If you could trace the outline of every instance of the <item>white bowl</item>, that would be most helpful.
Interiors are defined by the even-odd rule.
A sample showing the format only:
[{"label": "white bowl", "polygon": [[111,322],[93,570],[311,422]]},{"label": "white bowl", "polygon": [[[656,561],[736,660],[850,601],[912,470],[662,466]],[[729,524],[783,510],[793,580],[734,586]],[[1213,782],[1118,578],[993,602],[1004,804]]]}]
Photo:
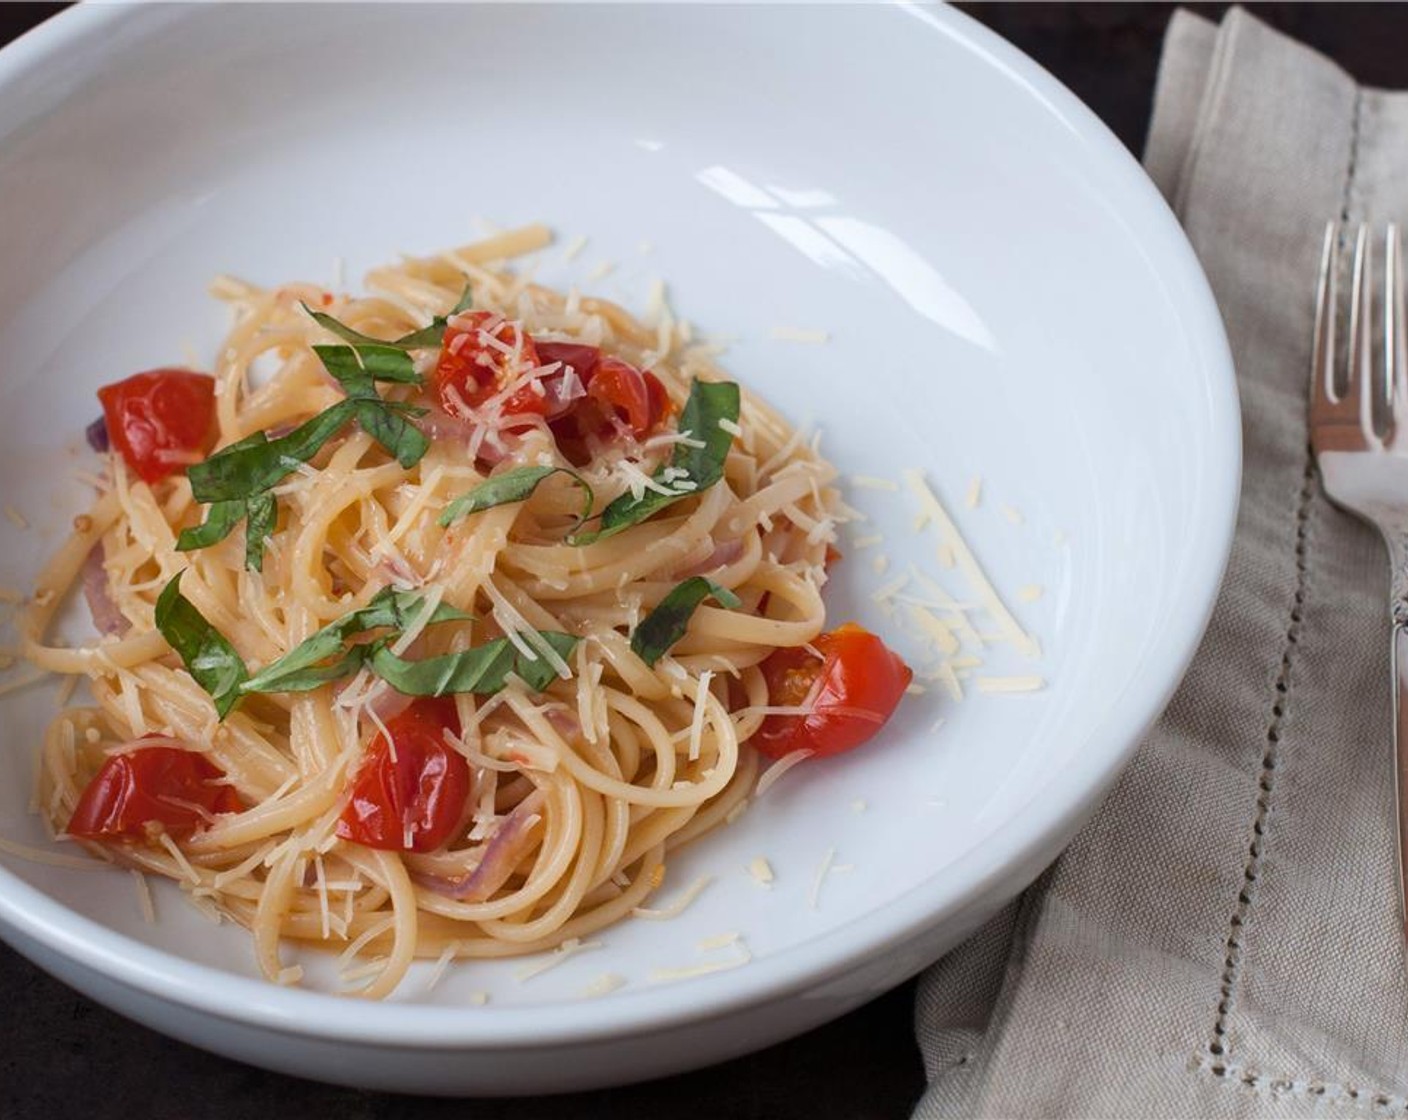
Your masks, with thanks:
[{"label": "white bowl", "polygon": [[[704,872],[718,880],[674,922],[629,921],[601,936],[603,947],[523,984],[508,963],[460,966],[429,995],[418,980],[382,1006],[262,982],[243,930],[209,927],[170,890],[158,890],[159,923],[144,925],[127,875],[58,869],[7,856],[0,872],[0,933],[23,953],[93,998],[164,1032],[258,1065],[354,1085],[434,1093],[544,1092],[642,1079],[750,1051],[843,1013],[929,964],[1031,880],[1088,816],[1176,685],[1205,625],[1231,538],[1239,472],[1238,414],[1228,352],[1210,292],[1176,223],[1136,164],[1086,109],[1032,63],[958,13],[925,7],[231,6],[76,7],[0,53],[0,332],[0,480],[34,530],[4,529],[0,579],[26,586],[84,496],[72,480],[96,386],[135,370],[211,353],[225,324],[203,289],[214,273],[330,282],[339,256],[352,286],[369,264],[472,239],[476,213],[506,224],[540,219],[591,242],[570,266],[549,250],[542,275],[561,284],[616,261],[594,287],[640,305],[651,277],[666,277],[675,309],[708,331],[740,337],[724,364],[796,419],[816,421],[843,472],[884,477],[923,468],[1003,590],[1040,583],[1044,597],[1015,607],[1044,650],[1035,666],[995,649],[995,672],[1040,672],[1048,686],[1029,696],[912,697],[880,740],[852,755],[795,769],[738,821],[673,860],[664,900]],[[873,602],[875,554],[936,569],[934,537],[913,532],[907,493],[855,489],[884,545],[846,549],[834,611],[895,631]],[[35,746],[55,699],[42,685],[4,697],[0,837],[44,843],[27,805]],[[696,962],[701,937],[741,932],[753,963],[686,982],[651,984],[650,968]],[[829,344],[809,347],[770,336],[776,325],[829,330]],[[604,970],[631,982],[603,999],[579,995]],[[742,868],[761,853],[778,877],[762,890]],[[981,506],[962,499],[974,475],[984,479]],[[830,848],[841,870],[813,881]]]}]

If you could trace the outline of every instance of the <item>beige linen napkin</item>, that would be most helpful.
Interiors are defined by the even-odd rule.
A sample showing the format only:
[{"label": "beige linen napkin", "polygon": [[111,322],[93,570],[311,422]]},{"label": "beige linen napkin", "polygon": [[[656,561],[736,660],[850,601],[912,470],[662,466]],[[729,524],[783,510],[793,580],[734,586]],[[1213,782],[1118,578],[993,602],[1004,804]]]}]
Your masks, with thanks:
[{"label": "beige linen napkin", "polygon": [[1408,220],[1408,95],[1361,88],[1330,62],[1234,9],[1219,27],[1180,12],[1168,32],[1145,164],[1183,223],[1212,283],[1232,340],[1244,413],[1245,462],[1241,511],[1228,573],[1208,634],[1182,688],[1095,820],[1037,885],[978,936],[935,967],[921,984],[916,1027],[931,1081],[919,1117],[1123,1117],[1400,1116],[1408,1114],[1408,986],[1395,892],[1386,566],[1377,538],[1327,503],[1308,453],[1305,398],[1312,330],[1313,278],[1326,219]]}]

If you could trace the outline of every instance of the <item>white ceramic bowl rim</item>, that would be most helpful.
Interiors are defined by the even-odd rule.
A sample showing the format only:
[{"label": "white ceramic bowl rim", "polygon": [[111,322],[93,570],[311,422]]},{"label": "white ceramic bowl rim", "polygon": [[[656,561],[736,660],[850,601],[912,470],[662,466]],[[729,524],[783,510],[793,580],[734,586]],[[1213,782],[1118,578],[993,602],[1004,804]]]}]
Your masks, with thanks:
[{"label": "white ceramic bowl rim", "polygon": [[[1216,451],[1201,541],[1192,542],[1186,585],[1197,590],[1198,608],[1171,622],[1162,648],[1150,655],[1145,678],[1116,697],[1090,748],[1018,819],[1007,821],[983,844],[882,908],[775,957],[760,959],[746,969],[715,975],[707,985],[684,985],[629,993],[626,998],[542,1007],[496,1007],[490,1015],[457,1008],[365,1003],[238,977],[158,951],[76,914],[0,867],[0,919],[56,952],[136,990],[219,1016],[278,1031],[412,1048],[545,1048],[561,1042],[597,1040],[729,1015],[739,1008],[778,1000],[847,971],[849,962],[881,953],[979,899],[1011,866],[1036,861],[1067,822],[1087,809],[1165,706],[1202,637],[1231,546],[1240,481],[1240,418],[1232,364],[1217,308],[1191,247],[1160,195],[1116,138],[1073,94],[1013,47],[968,17],[949,9],[923,9],[922,16],[935,30],[1020,83],[1068,128],[1089,159],[1123,195],[1125,214],[1152,256],[1166,263],[1165,280],[1178,295],[1182,314],[1208,368],[1208,446]],[[130,13],[121,7],[82,7],[62,13],[0,51],[0,96],[82,43],[109,35]]]}]

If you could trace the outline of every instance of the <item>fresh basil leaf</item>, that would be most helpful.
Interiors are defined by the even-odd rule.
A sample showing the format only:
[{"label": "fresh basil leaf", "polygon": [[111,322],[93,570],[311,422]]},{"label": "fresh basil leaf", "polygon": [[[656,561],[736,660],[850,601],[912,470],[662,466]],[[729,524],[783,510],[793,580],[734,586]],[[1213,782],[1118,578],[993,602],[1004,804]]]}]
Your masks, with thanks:
[{"label": "fresh basil leaf", "polygon": [[314,350],[330,374],[340,383],[351,399],[357,402],[356,418],[361,427],[406,469],[420,462],[430,446],[429,438],[407,419],[407,415],[421,415],[425,411],[400,402],[385,401],[376,391],[375,381],[388,381],[420,385],[421,380],[406,352],[381,344],[361,346],[313,346]]},{"label": "fresh basil leaf", "polygon": [[212,546],[230,534],[246,514],[246,502],[237,499],[212,503],[207,510],[205,519],[199,526],[183,529],[179,535],[175,547],[177,551],[192,551]]},{"label": "fresh basil leaf", "polygon": [[422,378],[415,370],[413,361],[407,353],[392,347],[368,345],[355,348],[364,370],[376,381],[416,385],[422,384]]},{"label": "fresh basil leaf", "polygon": [[[267,665],[244,683],[242,690],[248,692],[296,691],[314,687],[345,674],[333,672],[318,678],[306,677],[308,673],[327,673],[328,670],[314,668],[334,657],[339,657],[337,664],[344,664],[349,653],[344,647],[350,637],[363,632],[381,628],[404,630],[413,622],[423,602],[423,596],[414,591],[401,591],[388,587],[380,590],[367,604],[326,625],[283,656]],[[472,616],[442,602],[432,613],[426,625],[449,621],[469,620]],[[306,678],[313,681],[298,688],[289,687],[288,681],[300,681]],[[358,662],[345,671],[352,671],[361,666]]]},{"label": "fresh basil leaf", "polygon": [[244,498],[273,488],[300,465],[310,459],[355,416],[360,402],[344,399],[283,436],[271,441],[261,432],[224,449],[200,463],[191,465],[187,470],[194,497],[201,503],[210,503]]},{"label": "fresh basil leaf", "polygon": [[[394,340],[378,339],[358,331],[348,326],[328,313],[316,310],[303,303],[302,307],[318,324],[345,341],[355,345],[375,345],[407,348],[412,345],[423,345],[420,343],[408,343],[407,341],[424,332],[418,331]],[[422,344],[433,345],[431,341]]]},{"label": "fresh basil leaf", "polygon": [[472,290],[472,285],[467,283],[460,296],[446,318],[449,318],[471,309],[473,305]]},{"label": "fresh basil leaf", "polygon": [[[541,692],[558,678],[557,672],[539,651],[537,658],[531,659],[516,651],[515,672],[533,691]],[[538,631],[537,635],[564,661],[571,657],[581,639],[574,635],[553,631]],[[530,648],[536,644],[531,641],[527,641]]]},{"label": "fresh basil leaf", "polygon": [[181,659],[190,675],[210,695],[218,716],[223,719],[239,699],[241,686],[248,676],[245,664],[228,640],[202,616],[196,607],[181,594],[179,586],[182,573],[177,573],[167,584],[158,599],[155,610],[155,625]]},{"label": "fresh basil leaf", "polygon": [[740,395],[738,384],[730,382],[705,382],[695,379],[676,427],[704,445],[696,447],[681,443],[676,445],[670,466],[674,469],[671,481],[664,480],[664,470],[657,471],[653,478],[667,488],[674,489],[673,483],[689,481],[695,484],[691,491],[666,494],[648,489],[638,498],[629,493],[621,495],[603,509],[599,530],[573,538],[571,543],[584,545],[613,535],[647,519],[660,510],[684,498],[694,496],[714,485],[723,477],[725,462],[734,437],[718,425],[721,419],[735,425],[739,417]]},{"label": "fresh basil leaf", "polygon": [[450,654],[414,661],[404,659],[394,654],[382,643],[375,643],[370,658],[372,671],[399,692],[413,696],[441,696],[453,693],[468,692],[489,695],[502,689],[506,674],[513,669],[515,651],[507,639],[499,639],[457,654]]},{"label": "fresh basil leaf", "polygon": [[277,501],[266,492],[319,450],[355,413],[354,402],[343,401],[278,440],[270,441],[264,432],[257,432],[187,470],[195,499],[212,504],[204,523],[195,529],[183,531],[177,542],[178,551],[206,547],[227,536],[241,518],[246,518],[246,568],[261,571],[265,538],[273,531],[277,518]]},{"label": "fresh basil leaf", "polygon": [[[343,337],[352,336],[359,340],[355,346],[314,346],[315,353],[349,396],[277,440],[259,431],[187,470],[195,500],[212,505],[202,526],[182,532],[176,548],[183,551],[210,546],[229,534],[242,517],[246,519],[246,568],[261,571],[265,539],[277,522],[277,502],[268,492],[314,455],[352,419],[407,470],[424,458],[431,441],[408,417],[422,415],[426,411],[402,402],[385,401],[375,389],[378,381],[418,385],[422,383],[404,346],[411,337],[389,344],[367,337],[304,305],[314,319]],[[444,328],[444,319],[437,319],[436,343]],[[468,287],[456,310],[469,299]]]},{"label": "fresh basil leaf", "polygon": [[316,345],[312,348],[330,374],[339,382],[350,397],[380,400],[373,384],[377,381],[419,385],[421,380],[409,355],[403,351],[381,343],[354,346]]},{"label": "fresh basil leaf", "polygon": [[[372,671],[401,693],[416,696],[438,696],[466,692],[487,696],[502,690],[511,671],[535,691],[543,691],[558,675],[541,655],[534,659],[527,658],[506,638],[500,638],[462,652],[413,661],[404,659],[392,653],[384,640],[372,644],[369,660]],[[541,638],[564,659],[571,655],[580,639],[573,635],[557,632],[540,632]]]},{"label": "fresh basil leaf", "polygon": [[205,503],[243,499],[271,489],[314,455],[352,419],[357,419],[379,443],[405,467],[414,466],[429,447],[429,439],[402,417],[415,409],[355,395],[337,403],[279,439],[269,440],[262,434],[222,450],[202,463],[192,465],[187,472],[196,500]]},{"label": "fresh basil leaf", "polygon": [[332,661],[306,666],[295,671],[291,670],[272,676],[268,673],[278,662],[273,663],[241,685],[241,691],[246,693],[295,692],[309,691],[355,674],[365,664],[372,644],[358,644],[348,648]]},{"label": "fresh basil leaf", "polygon": [[439,525],[447,527],[471,514],[505,504],[524,501],[533,494],[539,484],[553,474],[560,473],[570,477],[584,492],[583,510],[578,519],[579,526],[590,514],[594,496],[591,486],[577,473],[565,468],[550,466],[531,466],[517,468],[492,477],[449,503],[438,518]]},{"label": "fresh basil leaf", "polygon": [[246,531],[246,545],[245,568],[261,572],[265,541],[275,530],[277,519],[277,502],[272,494],[264,493],[248,498],[245,503]]},{"label": "fresh basil leaf", "polygon": [[330,314],[315,310],[304,303],[302,308],[320,325],[342,339],[355,345],[371,345],[391,347],[403,350],[422,348],[438,347],[441,343],[448,318],[470,308],[472,304],[472,288],[467,285],[461,296],[447,316],[436,316],[430,325],[390,341],[373,338],[345,325]]},{"label": "fresh basil leaf", "polygon": [[723,606],[732,610],[741,606],[741,601],[735,593],[703,576],[693,576],[679,583],[637,626],[631,636],[630,644],[632,651],[651,667],[685,635],[694,612],[705,599],[712,597]]},{"label": "fresh basil leaf", "polygon": [[391,407],[385,402],[359,399],[356,417],[361,427],[403,467],[409,469],[423,458],[430,446],[430,439],[405,417],[404,410]]}]

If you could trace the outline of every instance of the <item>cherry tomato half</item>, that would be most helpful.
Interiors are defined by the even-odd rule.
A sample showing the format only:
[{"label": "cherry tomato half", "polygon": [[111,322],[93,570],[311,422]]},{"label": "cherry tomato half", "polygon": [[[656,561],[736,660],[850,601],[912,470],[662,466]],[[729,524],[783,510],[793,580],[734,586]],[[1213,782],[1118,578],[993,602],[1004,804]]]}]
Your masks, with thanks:
[{"label": "cherry tomato half", "polygon": [[[542,364],[534,341],[515,323],[485,311],[468,311],[455,317],[445,331],[434,375],[434,386],[442,407],[452,416],[463,417],[466,407],[475,408],[503,390],[529,370]],[[502,405],[504,415],[547,414],[545,394],[540,385],[530,382],[515,390]]]},{"label": "cherry tomato half", "polygon": [[377,849],[428,852],[444,846],[461,822],[470,791],[470,772],[465,758],[445,742],[444,731],[459,734],[460,726],[454,701],[449,697],[417,700],[385,725],[391,740],[379,733],[371,743],[353,782],[350,800],[336,827],[337,836]]},{"label": "cherry tomato half", "polygon": [[[225,774],[202,754],[182,748],[162,745],[142,747],[110,756],[84,790],[66,829],[71,836],[93,840],[146,839],[163,829],[176,839],[187,837],[205,825],[213,814],[240,812],[245,808],[234,788],[222,783]],[[171,741],[159,735],[146,738],[166,743]]]},{"label": "cherry tomato half", "polygon": [[596,403],[604,417],[617,420],[626,426],[636,438],[644,438],[660,419],[663,412],[663,388],[653,374],[641,371],[619,359],[606,357],[601,362],[588,386],[588,398]]},{"label": "cherry tomato half", "polygon": [[551,377],[560,377],[565,375],[566,367],[570,366],[584,386],[590,383],[602,358],[600,349],[586,344],[552,341],[535,340],[535,346],[541,363],[547,365],[556,362],[562,363],[562,370]]},{"label": "cherry tomato half", "polygon": [[811,702],[812,712],[806,715],[769,715],[751,740],[764,755],[779,757],[803,748],[825,757],[857,747],[874,736],[892,714],[912,677],[912,671],[878,637],[852,622],[819,636],[813,644],[822,658],[799,646],[774,651],[762,664],[771,705],[791,707]]},{"label": "cherry tomato half", "polygon": [[152,484],[203,458],[214,442],[215,384],[213,377],[184,369],[166,368],[142,372],[98,390],[110,442],[121,454],[131,469],[143,480]]},{"label": "cherry tomato half", "polygon": [[[561,451],[573,462],[580,464],[590,460],[592,454],[591,439],[604,444],[626,430],[637,439],[645,438],[668,415],[670,402],[662,384],[650,371],[643,372],[620,359],[602,355],[594,348],[563,344],[542,344],[557,360],[570,361],[583,383],[586,393],[560,415],[550,418],[550,427]],[[570,357],[558,350],[593,350],[594,356],[575,354]]]}]

